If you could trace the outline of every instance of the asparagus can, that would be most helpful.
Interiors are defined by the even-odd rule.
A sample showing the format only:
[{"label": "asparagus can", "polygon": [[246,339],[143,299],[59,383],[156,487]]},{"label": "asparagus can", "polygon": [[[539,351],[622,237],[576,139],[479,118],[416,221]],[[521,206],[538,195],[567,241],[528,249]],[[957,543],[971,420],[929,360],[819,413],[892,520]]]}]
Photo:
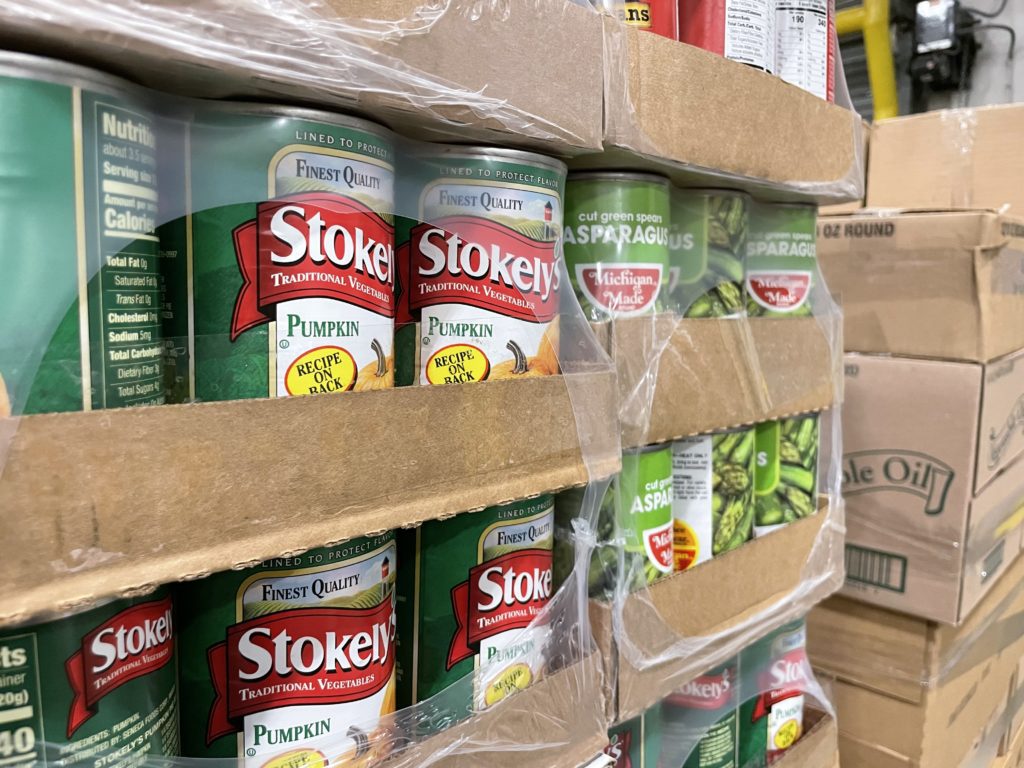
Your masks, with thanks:
[{"label": "asparagus can", "polygon": [[399,703],[404,707],[431,697],[468,675],[474,675],[474,688],[466,693],[464,714],[485,709],[535,682],[544,672],[545,639],[551,631],[542,623],[532,626],[544,609],[553,592],[552,551],[554,539],[554,499],[548,494],[536,498],[503,505],[441,521],[430,521],[414,530],[401,532],[401,554],[405,565],[399,584],[400,627],[399,648]]},{"label": "asparagus can", "polygon": [[750,223],[747,241],[746,278],[747,310],[750,316],[806,316],[812,313],[810,297],[817,271],[816,238],[817,207],[810,204],[793,204],[756,202],[751,206]]},{"label": "asparagus can", "polygon": [[737,548],[750,538],[754,515],[753,491],[755,471],[754,461],[755,431],[751,426],[678,440],[672,446],[673,474],[673,549],[675,570],[685,570],[725,552]]},{"label": "asparagus can", "polygon": [[648,0],[644,1],[618,0],[600,0],[600,4],[627,26],[650,31],[673,40],[677,39],[678,29],[678,7],[677,0]]},{"label": "asparagus can", "polygon": [[180,628],[183,756],[239,758],[245,766],[327,765],[382,756],[384,738],[376,738],[380,718],[395,710],[395,628],[394,585],[396,570],[396,548],[393,531],[379,536],[358,538],[291,557],[274,558],[252,568],[217,574],[204,580],[182,584],[177,594]]},{"label": "asparagus can", "polygon": [[557,245],[561,225],[566,168],[560,161],[537,154],[513,150],[436,145],[415,158],[408,191],[403,184],[403,208],[415,218],[405,220],[400,235],[400,301],[408,306],[400,312],[400,322],[404,329],[419,319],[419,336],[417,344],[400,343],[404,355],[415,355],[417,376],[420,384],[444,384],[544,376],[558,373],[558,317],[561,276]]},{"label": "asparagus can", "polygon": [[187,227],[176,229],[186,242],[165,242],[166,249],[185,254],[170,281],[179,281],[168,289],[181,293],[180,281],[191,281],[193,394],[201,401],[377,389],[393,386],[394,262],[394,161],[390,133],[375,124],[339,115],[273,106],[224,103],[199,107],[188,128],[188,191],[191,213]]},{"label": "asparagus can", "polygon": [[775,0],[776,18],[776,72],[783,79],[823,99],[833,102],[835,97],[835,60],[836,56],[835,15],[835,0]]},{"label": "asparagus can", "polygon": [[32,768],[36,766],[78,764],[98,767],[109,764],[109,754],[117,754],[119,763],[142,763],[148,758],[178,755],[179,729],[173,621],[171,596],[163,589],[146,598],[112,601],[92,609],[39,624],[0,631],[0,752],[5,767]]},{"label": "asparagus can", "polygon": [[741,656],[744,678],[743,703],[740,708],[740,761],[743,768],[761,768],[777,761],[801,737],[803,730],[804,696],[808,681],[808,662],[806,654],[806,626],[802,619],[782,627],[744,650]]},{"label": "asparagus can", "polygon": [[744,282],[744,260],[748,223],[749,197],[744,193],[725,190],[702,190],[673,188],[671,197],[670,264],[669,292],[672,306],[684,317],[714,317],[743,315],[745,311]]},{"label": "asparagus can", "polygon": [[567,267],[575,290],[586,315],[592,320],[634,316],[662,309],[667,299],[669,260],[670,186],[666,178],[650,174],[614,172],[571,173],[567,185],[566,223],[563,243]]},{"label": "asparagus can", "polygon": [[776,71],[775,53],[776,49],[775,23],[776,13],[776,0],[679,0],[680,36],[681,41],[710,51],[743,64],[771,73]]},{"label": "asparagus can", "polygon": [[662,728],[662,764],[694,768],[738,768],[739,729],[738,725],[739,683],[738,659],[735,658],[687,683],[683,688],[666,698],[661,706]]},{"label": "asparagus can", "polygon": [[0,347],[0,416],[158,404],[164,402],[163,357],[159,311],[159,262],[155,232],[158,210],[155,119],[146,96],[129,84],[88,69],[28,55],[1,52],[0,61],[0,135],[3,139],[4,172],[0,179],[3,206],[0,226],[5,246],[0,261],[5,279],[0,282],[0,324],[5,332]]},{"label": "asparagus can", "polygon": [[638,584],[652,583],[673,571],[673,454],[671,445],[658,445],[623,452],[621,472],[616,481],[617,522],[620,535],[625,539],[626,575]]},{"label": "asparagus can", "polygon": [[817,510],[817,479],[819,448],[819,413],[761,423],[757,426],[756,443],[756,463],[754,489],[755,515],[754,530],[755,536],[763,536],[781,527],[814,514]]}]

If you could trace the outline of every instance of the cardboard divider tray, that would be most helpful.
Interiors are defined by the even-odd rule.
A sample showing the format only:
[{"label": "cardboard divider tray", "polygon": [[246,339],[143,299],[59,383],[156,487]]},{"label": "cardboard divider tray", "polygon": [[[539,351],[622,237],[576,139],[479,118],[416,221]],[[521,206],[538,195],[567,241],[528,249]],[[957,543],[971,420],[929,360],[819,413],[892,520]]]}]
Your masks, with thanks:
[{"label": "cardboard divider tray", "polygon": [[249,400],[0,419],[0,498],[8,524],[0,541],[0,625],[17,623],[35,615],[73,609],[104,598],[145,592],[154,585],[195,577],[348,539],[585,483],[619,471],[618,435],[606,414],[614,412],[616,391],[611,370],[515,381],[262,400]]},{"label": "cardboard divider tray", "polygon": [[[639,715],[690,680],[724,662],[737,652],[731,641],[756,621],[756,638],[805,613],[807,605],[819,602],[842,586],[842,527],[833,519],[836,512],[823,505],[818,513],[684,572],[676,573],[625,599],[621,624],[628,630],[630,641],[645,658],[656,658],[663,653],[672,657],[640,670],[629,660],[613,636],[613,605],[597,600],[590,600],[590,617],[594,635],[606,664],[606,680],[616,680],[616,689],[607,696],[612,710],[609,718],[618,723]],[[695,652],[675,657],[669,650],[674,643],[683,638],[714,639]],[[809,560],[814,562],[816,579],[805,581]],[[771,610],[770,619],[758,614]]]},{"label": "cardboard divider tray", "polygon": [[830,346],[830,330],[815,318],[682,319],[669,313],[656,316],[623,319],[596,329],[605,341],[617,367],[623,447],[635,447],[800,413],[827,410],[834,402],[838,362]]},{"label": "cardboard divider tray", "polygon": [[815,710],[809,710],[805,716],[805,731],[798,742],[773,764],[776,768],[839,768],[838,734],[836,721],[825,713]]}]

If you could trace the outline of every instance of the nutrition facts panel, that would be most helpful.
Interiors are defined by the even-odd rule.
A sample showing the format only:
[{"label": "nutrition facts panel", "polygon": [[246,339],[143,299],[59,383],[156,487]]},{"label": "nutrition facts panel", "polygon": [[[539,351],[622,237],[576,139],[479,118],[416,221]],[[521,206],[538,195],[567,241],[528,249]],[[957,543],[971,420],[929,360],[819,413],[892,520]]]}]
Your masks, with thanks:
[{"label": "nutrition facts panel", "polygon": [[783,79],[824,99],[828,97],[829,63],[829,0],[785,0],[776,6],[777,49],[776,54],[776,73]]},{"label": "nutrition facts panel", "polygon": [[774,17],[772,0],[728,0],[725,5],[724,53],[725,57],[771,73],[775,72]]},{"label": "nutrition facts panel", "polygon": [[34,633],[6,637],[0,645],[0,765],[4,768],[28,768],[45,764],[41,693],[37,671],[37,651]]}]

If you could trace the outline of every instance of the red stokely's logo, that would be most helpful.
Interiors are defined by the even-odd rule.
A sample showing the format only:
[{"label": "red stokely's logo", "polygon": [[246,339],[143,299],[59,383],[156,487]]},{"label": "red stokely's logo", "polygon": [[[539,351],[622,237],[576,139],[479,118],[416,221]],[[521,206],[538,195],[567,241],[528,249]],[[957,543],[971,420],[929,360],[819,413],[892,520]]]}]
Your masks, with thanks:
[{"label": "red stokely's logo", "polygon": [[469,579],[451,589],[451,599],[457,625],[448,655],[447,669],[477,653],[482,641],[503,632],[527,627],[543,609],[552,594],[552,550],[529,549],[510,553],[476,566],[470,570]]},{"label": "red stokely's logo", "polygon": [[172,660],[174,649],[171,597],[142,603],[123,610],[84,636],[79,650],[66,660],[65,669],[73,695],[65,737],[70,739],[76,730],[95,714],[102,698],[126,683],[162,668]]},{"label": "red stokely's logo", "polygon": [[453,303],[473,306],[525,321],[543,323],[551,321],[558,312],[559,275],[556,260],[555,239],[537,241],[491,220],[469,216],[445,218],[437,224],[419,224],[412,230],[408,254],[399,253],[399,263],[409,260],[409,279],[403,287],[408,297],[408,306],[399,310],[399,320],[412,318],[416,311],[431,305]]},{"label": "red stokely's logo", "polygon": [[703,675],[690,681],[682,688],[670,695],[666,700],[669,705],[684,709],[723,710],[735,708],[735,669],[727,667],[715,674],[711,673]]},{"label": "red stokely's logo", "polygon": [[208,723],[207,745],[220,737],[239,731],[245,716],[285,706],[347,703],[364,699],[380,691],[390,680],[394,667],[394,612],[392,599],[388,598],[373,609],[348,609],[317,607],[294,609],[249,620],[229,627],[226,640],[208,649],[208,663],[215,696]]},{"label": "red stokely's logo", "polygon": [[232,341],[244,331],[273,319],[276,303],[303,298],[328,298],[357,306],[387,317],[394,317],[394,228],[378,214],[356,200],[325,193],[310,193],[259,203],[256,219],[236,228],[233,235],[237,259],[243,282],[234,308],[230,336]]},{"label": "red stokely's logo", "polygon": [[604,748],[603,753],[607,756],[615,760],[614,768],[632,768],[630,753],[633,735],[632,731],[624,731],[624,732],[613,734],[608,745]]},{"label": "red stokely's logo", "polygon": [[805,649],[802,645],[788,651],[782,656],[774,660],[768,669],[760,675],[759,681],[762,692],[757,698],[752,715],[752,721],[756,721],[768,715],[776,703],[805,694],[808,680],[807,669],[808,663]]}]

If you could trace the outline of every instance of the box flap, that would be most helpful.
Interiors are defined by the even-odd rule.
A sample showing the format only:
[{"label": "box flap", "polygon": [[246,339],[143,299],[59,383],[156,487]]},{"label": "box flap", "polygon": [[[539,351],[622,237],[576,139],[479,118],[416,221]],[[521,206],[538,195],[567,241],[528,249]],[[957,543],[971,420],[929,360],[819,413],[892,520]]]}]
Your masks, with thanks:
[{"label": "box flap", "polygon": [[811,710],[805,713],[805,732],[796,744],[772,764],[778,768],[839,768],[838,740],[838,730],[834,719],[820,712]]},{"label": "box flap", "polygon": [[978,455],[975,484],[975,492],[979,491],[1024,451],[1024,349],[985,366]]}]

